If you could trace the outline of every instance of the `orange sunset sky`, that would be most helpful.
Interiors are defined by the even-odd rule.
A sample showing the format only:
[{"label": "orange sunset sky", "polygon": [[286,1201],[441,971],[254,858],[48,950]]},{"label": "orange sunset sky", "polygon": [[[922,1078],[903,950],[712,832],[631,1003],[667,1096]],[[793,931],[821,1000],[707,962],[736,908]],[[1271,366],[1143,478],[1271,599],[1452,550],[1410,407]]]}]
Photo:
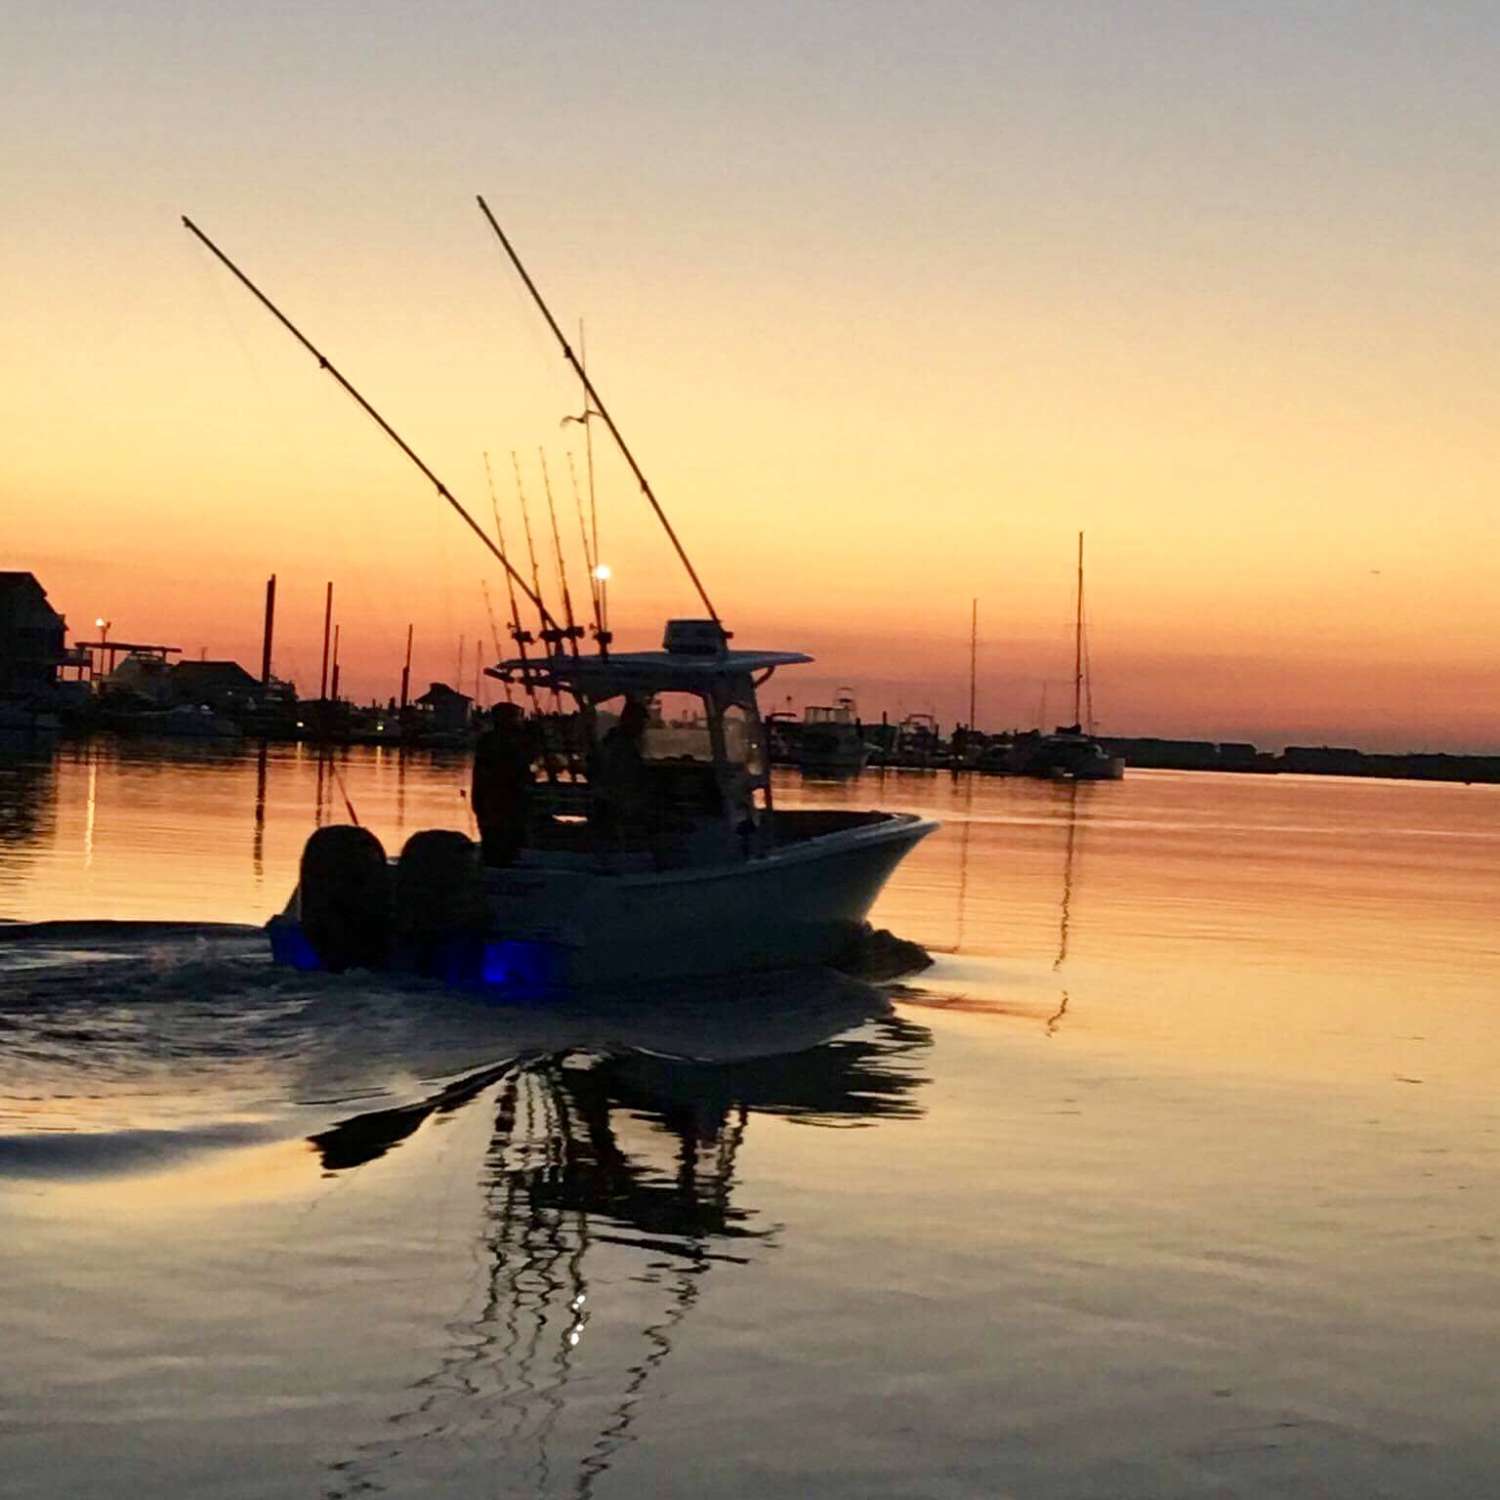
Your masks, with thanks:
[{"label": "orange sunset sky", "polygon": [[[798,705],[850,684],[867,716],[932,708],[950,722],[967,704],[969,599],[980,599],[979,724],[998,728],[1062,716],[1071,664],[1073,538],[1085,530],[1096,711],[1104,732],[1498,751],[1497,205],[1493,190],[1500,18],[1481,5],[1120,4],[392,5],[246,8],[22,1],[8,10],[0,65],[5,187],[0,566],[34,570],[72,626],[258,664],[263,580],[279,575],[277,672],[316,692],[324,580],[334,579],[348,693],[363,699],[395,693],[408,621],[416,626],[415,679],[451,679],[505,591],[488,556],[352,403],[179,225],[187,212],[303,327],[482,520],[489,517],[482,453],[490,449],[513,542],[519,533],[509,452],[520,452],[538,526],[545,526],[536,449],[547,449],[571,558],[579,562],[561,416],[580,407],[569,373],[472,201],[484,192],[564,324],[586,318],[591,369],[740,644],[808,649],[819,664],[776,680]],[[655,645],[664,616],[696,612],[693,592],[607,439],[598,446],[601,527],[620,642]]]}]

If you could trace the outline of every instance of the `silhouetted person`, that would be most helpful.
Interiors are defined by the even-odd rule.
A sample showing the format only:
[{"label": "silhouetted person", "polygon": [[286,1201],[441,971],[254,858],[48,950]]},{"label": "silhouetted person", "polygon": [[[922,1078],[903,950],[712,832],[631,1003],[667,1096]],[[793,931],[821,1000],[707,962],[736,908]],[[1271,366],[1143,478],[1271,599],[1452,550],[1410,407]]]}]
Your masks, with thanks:
[{"label": "silhouetted person", "polygon": [[641,743],[649,719],[645,704],[633,697],[626,701],[617,724],[605,734],[595,753],[591,777],[596,824],[606,836],[616,839],[645,833],[650,823],[651,791]]},{"label": "silhouetted person", "polygon": [[499,704],[493,711],[489,727],[482,733],[475,747],[472,787],[472,806],[479,829],[483,863],[499,868],[511,864],[526,840],[532,788],[532,745],[520,707],[512,703]]}]

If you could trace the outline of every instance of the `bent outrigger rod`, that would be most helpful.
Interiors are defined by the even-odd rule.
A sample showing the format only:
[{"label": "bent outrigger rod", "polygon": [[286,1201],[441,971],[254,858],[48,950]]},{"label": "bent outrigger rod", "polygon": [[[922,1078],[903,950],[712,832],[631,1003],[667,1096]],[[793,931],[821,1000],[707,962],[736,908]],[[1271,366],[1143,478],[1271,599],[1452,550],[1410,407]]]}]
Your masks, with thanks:
[{"label": "bent outrigger rod", "polygon": [[536,607],[544,623],[555,629],[561,629],[539,596],[515,570],[502,552],[469,512],[415,452],[327,358],[220,248],[188,216],[182,215],[182,223],[256,298],[302,345],[413,463],[464,521]]},{"label": "bent outrigger rod", "polygon": [[516,271],[541,312],[559,344],[565,357],[578,376],[597,413],[604,421],[665,531],[715,625],[722,629],[722,622],[685,550],[648,481],[586,372],[584,365],[575,354],[548,307],[482,195],[477,195],[477,203]]}]

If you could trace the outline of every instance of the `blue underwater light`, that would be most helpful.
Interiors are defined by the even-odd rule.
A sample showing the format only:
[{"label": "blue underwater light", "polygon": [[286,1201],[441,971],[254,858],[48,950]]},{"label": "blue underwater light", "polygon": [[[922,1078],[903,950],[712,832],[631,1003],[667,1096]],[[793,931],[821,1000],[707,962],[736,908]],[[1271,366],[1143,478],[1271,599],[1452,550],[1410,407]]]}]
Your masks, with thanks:
[{"label": "blue underwater light", "polygon": [[[516,939],[494,940],[462,936],[450,938],[418,952],[397,952],[392,969],[436,979],[452,987],[481,994],[496,1001],[543,999],[566,989],[566,950],[550,943]],[[275,917],[267,925],[273,962],[303,972],[323,971],[327,967],[299,923],[286,917]]]},{"label": "blue underwater light", "polygon": [[267,926],[274,963],[305,972],[321,971],[325,966],[298,922],[279,916],[271,919]]},{"label": "blue underwater light", "polygon": [[495,989],[518,998],[535,998],[561,989],[564,981],[564,954],[557,946],[543,942],[511,939],[487,941],[483,946],[479,978],[485,989]]}]

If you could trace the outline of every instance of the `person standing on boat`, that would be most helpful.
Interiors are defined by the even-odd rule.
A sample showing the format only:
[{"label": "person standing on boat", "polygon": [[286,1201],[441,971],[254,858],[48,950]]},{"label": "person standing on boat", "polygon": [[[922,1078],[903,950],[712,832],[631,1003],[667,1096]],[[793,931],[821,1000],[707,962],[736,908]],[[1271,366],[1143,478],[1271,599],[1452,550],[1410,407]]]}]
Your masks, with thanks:
[{"label": "person standing on boat", "polygon": [[511,864],[526,841],[533,781],[532,772],[533,748],[521,708],[513,703],[501,703],[493,710],[491,721],[476,743],[473,770],[471,804],[479,828],[483,863],[499,868]]},{"label": "person standing on boat", "polygon": [[649,717],[646,705],[637,698],[627,698],[617,723],[603,736],[593,759],[591,774],[595,824],[607,838],[620,843],[631,842],[649,830],[651,796],[642,743]]}]

